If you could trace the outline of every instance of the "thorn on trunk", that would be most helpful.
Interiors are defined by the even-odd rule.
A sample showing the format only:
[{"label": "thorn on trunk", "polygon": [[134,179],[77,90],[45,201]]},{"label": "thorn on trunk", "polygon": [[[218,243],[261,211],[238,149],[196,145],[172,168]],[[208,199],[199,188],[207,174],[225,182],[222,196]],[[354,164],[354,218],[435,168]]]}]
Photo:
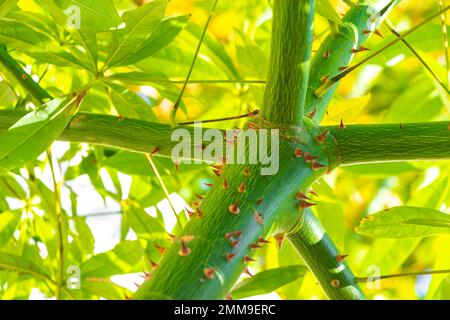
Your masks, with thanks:
[{"label": "thorn on trunk", "polygon": [[184,257],[190,255],[191,251],[191,249],[186,246],[184,241],[182,239],[181,242],[181,247],[179,253],[180,256]]},{"label": "thorn on trunk", "polygon": [[202,218],[204,215],[202,211],[197,207],[196,210],[197,217]]},{"label": "thorn on trunk", "polygon": [[331,282],[331,286],[335,288],[339,288],[340,286],[340,281],[337,279],[333,279]]},{"label": "thorn on trunk", "polygon": [[231,205],[230,205],[228,209],[231,214],[236,215],[240,213],[240,209],[238,205],[237,204],[233,204]]},{"label": "thorn on trunk", "polygon": [[256,250],[260,248],[262,248],[262,246],[258,245],[260,244],[254,243],[250,245],[250,249],[252,250]]},{"label": "thorn on trunk", "polygon": [[327,76],[323,76],[320,80],[322,84],[326,84],[324,83],[328,82],[329,78],[328,74]]},{"label": "thorn on trunk", "polygon": [[227,189],[228,187],[228,182],[226,178],[224,178],[224,182],[222,186],[224,188],[222,189]]},{"label": "thorn on trunk", "polygon": [[299,205],[299,209],[303,210],[315,205],[317,204],[306,202],[308,201],[300,201]]},{"label": "thorn on trunk", "polygon": [[279,235],[275,235],[274,237],[277,243],[279,249],[281,249],[285,239],[285,235],[283,234],[277,234]]},{"label": "thorn on trunk", "polygon": [[327,135],[328,135],[329,131],[328,130],[318,135],[316,138],[317,143],[322,144],[324,143]]},{"label": "thorn on trunk", "polygon": [[227,253],[226,255],[226,259],[227,261],[231,261],[235,256],[237,254],[233,253]]},{"label": "thorn on trunk", "polygon": [[261,198],[257,200],[256,203],[257,205],[261,205],[264,201],[264,198]]},{"label": "thorn on trunk", "polygon": [[237,247],[237,245],[238,245],[240,241],[238,240],[234,240],[230,242],[231,247]]},{"label": "thorn on trunk", "polygon": [[304,192],[297,192],[296,195],[296,199],[301,200],[310,200],[310,198],[306,196]]},{"label": "thorn on trunk", "polygon": [[311,163],[316,160],[316,157],[312,156],[310,153],[306,152],[304,152],[304,155],[303,153],[306,162],[309,163]]},{"label": "thorn on trunk", "polygon": [[349,67],[347,66],[341,66],[340,68],[339,66],[339,71],[344,71]]},{"label": "thorn on trunk", "polygon": [[152,268],[152,270],[156,270],[158,268],[159,264],[151,260],[149,260],[149,262]]},{"label": "thorn on trunk", "polygon": [[204,183],[204,185],[211,188],[212,186],[213,188],[213,184],[211,183]]},{"label": "thorn on trunk", "polygon": [[246,191],[246,186],[244,182],[243,182],[239,185],[238,190],[238,192],[241,193],[245,193]]},{"label": "thorn on trunk", "polygon": [[256,221],[259,225],[263,225],[264,223],[263,219],[261,215],[257,210],[256,212],[255,210],[254,215]]},{"label": "thorn on trunk", "polygon": [[317,108],[314,108],[308,115],[309,118],[313,118],[315,115],[317,111]]},{"label": "thorn on trunk", "polygon": [[342,129],[345,129],[345,125],[342,118],[341,119],[339,127]]},{"label": "thorn on trunk", "polygon": [[151,153],[150,156],[152,157],[160,151],[161,150],[157,147],[155,147]]},{"label": "thorn on trunk", "polygon": [[266,244],[271,242],[267,240],[266,240],[261,236],[259,236],[258,241],[260,243]]},{"label": "thorn on trunk", "polygon": [[344,260],[348,255],[338,255],[337,254],[336,259],[338,262],[338,263],[342,263]]},{"label": "thorn on trunk", "polygon": [[321,164],[316,161],[313,161],[312,166],[313,167],[311,167],[313,171],[315,171],[325,168],[326,166]]},{"label": "thorn on trunk", "polygon": [[157,244],[154,244],[154,247],[158,250],[160,254],[164,254],[166,250],[166,248]]},{"label": "thorn on trunk", "polygon": [[244,176],[248,177],[250,174],[249,168],[247,167],[245,167],[244,171],[243,175],[244,173]]},{"label": "thorn on trunk", "polygon": [[204,270],[204,274],[207,279],[212,280],[214,277],[216,270],[213,268],[205,268]]},{"label": "thorn on trunk", "polygon": [[311,194],[315,195],[316,197],[320,197],[319,196],[315,191],[314,189],[310,189],[309,193],[310,191],[310,195]]},{"label": "thorn on trunk", "polygon": [[233,300],[233,298],[231,294],[229,293],[225,296],[225,300]]},{"label": "thorn on trunk", "polygon": [[324,58],[327,59],[329,59],[331,54],[330,55],[330,51],[331,50],[327,49],[324,54]]},{"label": "thorn on trunk", "polygon": [[253,275],[250,271],[248,267],[244,267],[246,268],[243,270],[243,273],[249,275],[251,277],[253,277]]},{"label": "thorn on trunk", "polygon": [[298,158],[302,157],[303,156],[303,152],[300,148],[296,148],[294,151],[294,155]]},{"label": "thorn on trunk", "polygon": [[244,256],[243,260],[245,264],[246,263],[258,261],[248,256]]}]

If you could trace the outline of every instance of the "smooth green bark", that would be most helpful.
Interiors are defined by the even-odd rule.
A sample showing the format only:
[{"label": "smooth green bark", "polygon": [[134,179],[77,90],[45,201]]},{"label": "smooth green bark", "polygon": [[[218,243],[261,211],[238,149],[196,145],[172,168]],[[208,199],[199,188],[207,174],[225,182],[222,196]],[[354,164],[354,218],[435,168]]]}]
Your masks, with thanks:
[{"label": "smooth green bark", "polygon": [[292,125],[301,126],[306,94],[309,78],[310,61],[313,38],[314,0],[308,0],[300,1],[296,0],[284,0],[274,2],[271,55],[265,91],[264,104],[262,111],[262,116],[270,121]]}]

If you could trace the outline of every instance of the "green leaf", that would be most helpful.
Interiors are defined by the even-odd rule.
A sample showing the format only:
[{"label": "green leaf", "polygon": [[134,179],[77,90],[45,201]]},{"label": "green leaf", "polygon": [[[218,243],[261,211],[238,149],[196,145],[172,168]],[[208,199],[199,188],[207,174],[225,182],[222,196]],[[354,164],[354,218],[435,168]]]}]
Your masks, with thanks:
[{"label": "green leaf", "polygon": [[91,294],[110,300],[124,300],[128,296],[129,298],[133,294],[128,290],[118,285],[111,282],[99,281],[85,281],[82,285],[82,289]]},{"label": "green leaf", "polygon": [[423,237],[442,234],[450,233],[450,216],[446,214],[436,210],[425,208],[402,206],[378,212],[363,219],[356,231],[360,234],[373,237],[397,239],[402,239]]},{"label": "green leaf", "polygon": [[308,269],[303,265],[293,265],[267,270],[260,272],[253,277],[240,283],[233,289],[231,293],[234,299],[240,299],[252,296],[264,294],[272,292],[283,286],[288,284],[304,276]]},{"label": "green leaf", "polygon": [[363,164],[359,165],[342,167],[342,170],[356,175],[369,176],[375,178],[385,178],[409,172],[419,171],[420,169],[414,166],[413,164],[405,162],[393,162],[389,163],[383,163]]},{"label": "green leaf", "polygon": [[51,8],[56,3],[59,8],[65,12],[67,16],[66,21],[66,25],[70,20],[72,18],[77,19],[78,12],[75,10],[79,10],[80,26],[82,28],[90,28],[96,31],[107,31],[117,27],[120,23],[120,18],[115,7],[113,0],[104,0],[100,1],[86,0],[43,0],[46,6]]},{"label": "green leaf", "polygon": [[44,34],[36,31],[28,26],[23,22],[0,19],[0,43],[19,50],[27,50],[29,51],[33,48],[42,48],[46,46],[50,41],[51,43],[51,38]]},{"label": "green leaf", "polygon": [[165,13],[167,2],[158,0],[147,4],[134,10],[129,10],[123,15],[122,19],[126,26],[124,29],[118,30],[114,33],[114,38],[109,53],[110,53],[105,64],[107,67],[111,67],[135,52],[136,48],[146,41],[158,25]]},{"label": "green leaf", "polygon": [[237,58],[245,76],[244,78],[248,78],[250,77],[260,79],[264,79],[266,76],[268,68],[268,59],[263,51],[247,37],[244,33],[237,29],[236,30],[235,30],[242,40],[242,44],[236,46],[237,52]]},{"label": "green leaf", "polygon": [[130,65],[149,57],[157,52],[172,42],[184,28],[189,20],[190,16],[180,16],[171,18],[163,19],[152,33],[149,38],[142,43],[136,50],[123,60],[117,63],[116,66],[123,65]]},{"label": "green leaf", "polygon": [[123,241],[116,246],[113,250],[103,253],[98,254],[83,263],[81,266],[82,284],[84,279],[93,278],[107,278],[116,275],[140,271],[137,266],[142,258],[144,252],[142,247],[138,241]]},{"label": "green leaf", "polygon": [[2,147],[0,151],[0,167],[7,169],[17,168],[35,159],[50,146],[53,141],[59,136],[77,111],[78,107],[75,99],[68,101],[68,99],[56,99],[49,102],[46,107],[31,112],[26,115],[0,136],[0,144]]},{"label": "green leaf", "polygon": [[442,280],[440,284],[433,297],[433,300],[450,300],[450,276],[448,276]]},{"label": "green leaf", "polygon": [[108,82],[104,83],[111,89],[110,96],[114,106],[119,114],[124,117],[129,118],[140,119],[148,121],[155,120],[156,118],[155,114],[153,113],[152,106],[148,103],[141,97],[137,94],[120,85],[114,83]]},{"label": "green leaf", "polygon": [[339,25],[343,25],[343,24],[339,16],[336,12],[334,8],[329,1],[330,0],[317,0],[315,8],[317,13],[327,19]]},{"label": "green leaf", "polygon": [[17,97],[15,93],[12,89],[6,82],[7,81],[0,81],[0,106],[9,106],[16,102],[17,101]]},{"label": "green leaf", "polygon": [[121,203],[128,223],[140,239],[150,240],[163,239],[167,238],[167,233],[165,229],[164,225],[161,220],[152,217],[146,212],[142,208],[139,204],[133,201],[129,200],[125,200]]},{"label": "green leaf", "polygon": [[8,211],[0,213],[0,247],[7,243],[13,236],[14,232],[16,231],[21,220],[22,210],[15,210],[13,211]]},{"label": "green leaf", "polygon": [[2,0],[4,1],[0,1],[0,17],[6,16],[7,14],[15,8],[16,8],[18,0]]},{"label": "green leaf", "polygon": [[19,274],[30,275],[34,277],[49,280],[50,277],[46,270],[39,265],[25,258],[7,253],[3,252],[0,252],[0,270],[3,270],[13,272],[18,272]]},{"label": "green leaf", "polygon": [[73,67],[85,69],[90,71],[94,71],[93,67],[86,64],[82,62],[70,53],[66,51],[59,50],[59,51],[25,51],[28,55],[36,59],[42,63],[42,62],[65,67]]}]

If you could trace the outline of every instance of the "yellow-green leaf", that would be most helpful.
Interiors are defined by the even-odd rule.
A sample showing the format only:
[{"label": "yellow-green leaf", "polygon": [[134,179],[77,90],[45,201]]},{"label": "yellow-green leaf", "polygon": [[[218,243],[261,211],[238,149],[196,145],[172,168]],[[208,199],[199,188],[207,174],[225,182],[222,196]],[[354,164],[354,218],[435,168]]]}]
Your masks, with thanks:
[{"label": "yellow-green leaf", "polygon": [[432,209],[406,206],[401,206],[384,210],[364,218],[359,226],[356,230],[359,234],[374,237],[397,239],[415,238],[443,234],[450,233],[450,215]]}]

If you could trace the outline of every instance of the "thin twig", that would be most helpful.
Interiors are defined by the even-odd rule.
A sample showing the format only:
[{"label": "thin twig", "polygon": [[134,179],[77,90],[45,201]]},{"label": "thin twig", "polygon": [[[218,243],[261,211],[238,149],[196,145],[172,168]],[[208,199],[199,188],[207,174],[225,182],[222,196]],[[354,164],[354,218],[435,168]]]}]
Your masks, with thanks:
[{"label": "thin twig", "polygon": [[321,97],[335,84],[347,75],[384,51],[400,41],[418,29],[434,19],[447,11],[450,7],[449,5],[435,14],[431,16],[414,27],[402,35],[401,35],[381,48],[362,60],[358,63],[346,69],[341,73],[337,75],[331,79],[325,82],[322,86],[315,90],[315,94],[317,97]]},{"label": "thin twig", "polygon": [[357,282],[361,283],[371,281],[371,282],[384,279],[395,278],[401,277],[418,276],[424,275],[445,274],[449,274],[450,270],[438,270],[434,271],[413,272],[398,274],[384,275],[377,277],[373,276],[369,277],[356,277]]},{"label": "thin twig", "polygon": [[57,183],[56,176],[53,163],[53,159],[52,154],[50,149],[47,150],[47,155],[51,172],[54,189],[55,212],[56,226],[56,234],[57,238],[58,252],[57,256],[58,258],[58,264],[56,286],[56,299],[59,300],[61,299],[61,288],[63,284],[64,276],[64,241],[62,227],[62,214],[60,198],[59,191],[59,184]]},{"label": "thin twig", "polygon": [[178,110],[181,103],[182,98],[188,84],[191,76],[198,56],[208,28],[215,10],[217,6],[219,0],[215,0],[210,12],[208,19],[206,23],[195,53],[194,57],[187,75],[180,93],[176,102],[173,107],[170,117],[170,122],[172,127],[176,127],[176,114]]},{"label": "thin twig", "polygon": [[[401,40],[416,57],[429,72],[433,77],[442,87],[447,93],[450,93],[450,91],[434,72],[431,68],[419,54],[406,40],[402,38]],[[392,23],[387,19],[386,18],[385,24],[386,26],[395,36],[400,37],[400,35],[395,29]]]},{"label": "thin twig", "polygon": [[170,195],[164,183],[164,182],[159,173],[156,166],[153,161],[152,156],[151,154],[146,153],[145,155],[149,163],[163,190],[175,217],[178,225],[181,231],[183,227],[178,215],[177,214],[174,206],[170,198]]},{"label": "thin twig", "polygon": [[[446,21],[446,16],[444,11],[441,15],[442,29],[442,33],[444,48],[446,65],[447,79],[447,93],[449,88],[450,90],[450,61],[449,50],[448,37]],[[439,9],[442,10],[444,7],[444,1],[442,0],[438,0]]]},{"label": "thin twig", "polygon": [[243,115],[237,116],[228,117],[216,119],[202,120],[187,122],[182,122],[178,124],[180,125],[191,125],[201,121],[203,123],[210,123],[217,122],[226,121],[244,118],[251,117],[255,116],[259,114],[259,110],[255,110],[253,111]]}]

